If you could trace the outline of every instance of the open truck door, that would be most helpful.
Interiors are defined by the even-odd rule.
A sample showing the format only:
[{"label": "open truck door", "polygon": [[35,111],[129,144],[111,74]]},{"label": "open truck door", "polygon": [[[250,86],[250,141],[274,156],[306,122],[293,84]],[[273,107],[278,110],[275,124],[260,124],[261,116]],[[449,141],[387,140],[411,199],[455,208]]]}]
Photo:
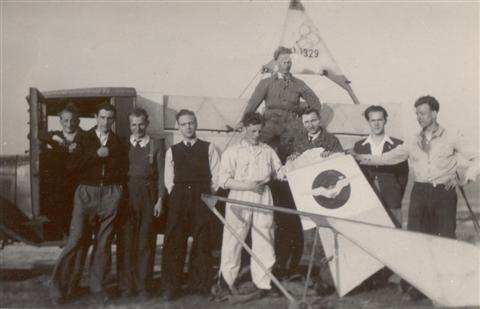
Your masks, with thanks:
[{"label": "open truck door", "polygon": [[73,102],[79,111],[80,121],[80,127],[84,130],[90,130],[95,124],[95,113],[97,105],[104,102],[110,102],[117,110],[117,117],[114,129],[115,133],[125,138],[129,134],[128,113],[134,108],[137,96],[134,88],[118,87],[101,87],[95,88],[70,89],[42,92],[35,88],[30,88],[27,98],[29,106],[29,149],[24,155],[0,156],[0,240],[13,240],[37,246],[63,245],[68,230],[73,204],[73,198],[69,199],[64,190],[67,181],[65,173],[66,161],[66,153],[53,148],[46,140],[49,131],[62,129],[58,120],[58,114],[68,102]]}]

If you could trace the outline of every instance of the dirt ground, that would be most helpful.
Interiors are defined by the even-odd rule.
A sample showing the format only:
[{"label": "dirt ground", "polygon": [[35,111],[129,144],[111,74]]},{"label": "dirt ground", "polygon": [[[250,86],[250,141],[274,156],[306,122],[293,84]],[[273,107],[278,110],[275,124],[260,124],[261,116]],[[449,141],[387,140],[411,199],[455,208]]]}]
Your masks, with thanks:
[{"label": "dirt ground", "polygon": [[[38,248],[16,243],[6,246],[0,253],[0,308],[17,308],[22,307],[35,308],[51,306],[48,294],[49,279],[56,259],[61,252],[61,248],[51,247]],[[184,295],[173,302],[164,302],[160,296],[159,275],[160,268],[156,267],[155,272],[152,298],[143,302],[133,298],[126,300],[116,296],[117,292],[114,272],[110,279],[110,292],[113,297],[104,307],[109,308],[197,308],[288,308],[288,301],[285,297],[265,298],[243,303],[211,302],[208,298],[197,295]],[[415,301],[410,300],[397,286],[391,285],[386,287],[372,290],[358,288],[340,299],[336,293],[325,297],[318,297],[312,288],[308,289],[307,300],[313,308],[428,308],[433,306],[430,300],[426,299]],[[457,238],[480,245],[479,237],[475,232],[470,221],[459,216],[457,232]],[[75,299],[62,306],[66,308],[97,308],[86,287],[87,283],[82,281],[83,288]],[[284,282],[286,287],[299,300],[303,291],[303,281]],[[161,254],[157,253],[157,266]],[[161,252],[159,247],[156,252]]]}]

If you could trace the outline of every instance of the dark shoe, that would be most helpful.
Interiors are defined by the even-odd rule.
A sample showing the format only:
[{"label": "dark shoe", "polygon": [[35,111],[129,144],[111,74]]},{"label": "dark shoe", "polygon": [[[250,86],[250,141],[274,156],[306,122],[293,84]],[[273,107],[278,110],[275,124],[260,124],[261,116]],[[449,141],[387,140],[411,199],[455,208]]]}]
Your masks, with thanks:
[{"label": "dark shoe", "polygon": [[51,301],[52,306],[59,306],[64,304],[65,303],[65,299],[62,297],[53,297],[52,296]]},{"label": "dark shoe", "polygon": [[214,300],[218,301],[222,301],[226,299],[229,295],[232,295],[232,292],[225,280],[224,280],[222,275],[220,275],[219,279],[218,279],[216,284],[214,284],[211,288],[211,296],[212,294]]},{"label": "dark shoe", "polygon": [[109,295],[104,291],[100,291],[102,292],[97,292],[93,293],[93,299],[96,304],[102,306],[106,304],[110,299]]},{"label": "dark shoe", "polygon": [[162,296],[164,301],[170,301],[174,300],[177,296],[177,292],[172,289],[166,289],[163,293],[163,295]]},{"label": "dark shoe", "polygon": [[139,293],[138,291],[137,299],[140,301],[146,301],[150,298],[150,294],[146,291],[140,291]]},{"label": "dark shoe", "polygon": [[122,299],[126,299],[130,298],[134,296],[134,292],[129,290],[127,291],[122,291],[121,293],[121,297]]},{"label": "dark shoe", "polygon": [[411,286],[407,293],[409,297],[412,301],[417,301],[426,298],[426,296],[421,292],[412,286]]},{"label": "dark shoe", "polygon": [[332,286],[328,284],[320,282],[319,282],[315,284],[315,289],[318,296],[327,296],[333,294],[335,291],[335,287]]},{"label": "dark shoe", "polygon": [[277,297],[281,296],[281,292],[279,290],[276,286],[272,284],[272,288],[268,289],[259,289],[259,296],[260,298],[267,297]]}]

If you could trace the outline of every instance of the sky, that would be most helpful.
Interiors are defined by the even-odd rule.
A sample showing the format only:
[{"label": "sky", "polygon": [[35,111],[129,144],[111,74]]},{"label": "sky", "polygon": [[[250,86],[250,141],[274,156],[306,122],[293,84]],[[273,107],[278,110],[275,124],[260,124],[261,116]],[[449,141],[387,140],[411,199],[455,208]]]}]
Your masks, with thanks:
[{"label": "sky", "polygon": [[[25,98],[31,86],[43,91],[89,87],[116,86],[134,87],[143,96],[165,94],[238,98],[263,64],[268,62],[279,42],[288,6],[288,1],[221,1],[171,2],[29,1],[1,1],[1,13],[0,154],[22,154],[27,148],[28,114]],[[462,131],[473,142],[479,142],[479,2],[475,1],[314,1],[302,1],[308,14],[316,25],[338,65],[349,79],[361,104],[395,103],[401,105],[405,132],[413,135],[418,129],[412,104],[420,96],[428,94],[435,96],[441,104],[439,120],[444,126]],[[346,92],[325,78],[318,76],[298,76],[311,86],[323,102],[353,104]],[[258,75],[242,96],[248,97],[258,81]]]}]

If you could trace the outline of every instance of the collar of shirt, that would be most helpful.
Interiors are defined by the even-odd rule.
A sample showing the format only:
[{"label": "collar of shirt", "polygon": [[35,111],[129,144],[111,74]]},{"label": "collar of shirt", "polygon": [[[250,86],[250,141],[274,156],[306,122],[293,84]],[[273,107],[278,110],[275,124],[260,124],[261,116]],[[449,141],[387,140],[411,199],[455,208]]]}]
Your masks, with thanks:
[{"label": "collar of shirt", "polygon": [[[439,125],[438,126],[432,133],[431,138],[432,139],[440,136],[444,133],[445,129],[445,128]],[[418,135],[418,138],[420,141],[427,137],[426,136],[425,130],[422,129]]]},{"label": "collar of shirt", "polygon": [[109,132],[105,134],[102,133],[97,130],[95,130],[95,132],[102,146],[106,146],[108,140],[109,134]]},{"label": "collar of shirt", "polygon": [[144,148],[148,144],[150,140],[150,136],[146,135],[144,137],[140,138],[135,138],[132,134],[130,137],[130,142],[132,146],[135,146],[138,140],[141,148]]},{"label": "collar of shirt", "polygon": [[66,141],[70,143],[74,142],[76,135],[77,137],[78,131],[78,130],[72,133],[67,133],[62,131],[62,136]]},{"label": "collar of shirt", "polygon": [[383,150],[385,143],[388,143],[392,145],[394,144],[393,142],[389,136],[385,134],[382,140],[378,144],[374,142],[372,137],[370,134],[369,137],[361,144],[363,145],[370,144],[371,152],[374,155],[381,155],[383,152]]},{"label": "collar of shirt", "polygon": [[308,136],[309,141],[313,141],[318,138],[322,135],[323,130],[321,127],[320,130],[315,134],[313,134],[307,133],[307,138]]},{"label": "collar of shirt", "polygon": [[261,142],[260,141],[257,145],[253,145],[247,142],[246,140],[242,139],[239,144],[240,144],[241,147],[246,149],[250,151],[255,155],[259,155],[257,154],[261,152],[261,150],[267,145]]},{"label": "collar of shirt", "polygon": [[190,143],[190,146],[192,146],[196,143],[198,139],[196,138],[189,140],[185,140],[184,138],[183,142],[185,146],[188,146],[187,143]]},{"label": "collar of shirt", "polygon": [[[438,126],[434,131],[433,131],[430,139],[427,139],[425,132],[426,131],[422,129],[420,132],[417,136],[417,144],[421,149],[425,150],[424,144],[425,145],[429,143],[429,142],[438,137],[442,136],[445,130],[445,128],[439,125]],[[428,143],[426,142],[427,140],[428,142]]]},{"label": "collar of shirt", "polygon": [[285,80],[290,79],[291,75],[291,73],[287,72],[289,73],[282,73],[278,72],[274,74],[274,78],[277,79],[281,79]]}]

